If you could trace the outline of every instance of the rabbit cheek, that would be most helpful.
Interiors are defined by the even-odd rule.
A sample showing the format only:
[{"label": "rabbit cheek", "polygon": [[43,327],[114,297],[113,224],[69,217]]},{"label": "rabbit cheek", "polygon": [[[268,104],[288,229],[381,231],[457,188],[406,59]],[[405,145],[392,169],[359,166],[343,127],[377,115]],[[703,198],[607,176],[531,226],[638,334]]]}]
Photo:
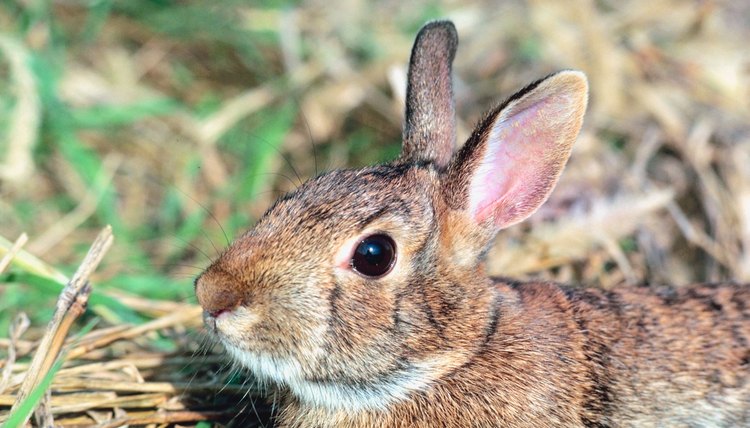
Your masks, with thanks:
[{"label": "rabbit cheek", "polygon": [[[289,385],[299,381],[308,364],[319,354],[325,327],[315,316],[303,313],[296,314],[279,307],[257,304],[249,307],[240,306],[233,311],[223,314],[216,318],[217,329],[222,343],[233,359],[247,368],[258,378]],[[292,302],[285,302],[289,305],[296,305]],[[304,304],[296,303],[299,308]]]}]

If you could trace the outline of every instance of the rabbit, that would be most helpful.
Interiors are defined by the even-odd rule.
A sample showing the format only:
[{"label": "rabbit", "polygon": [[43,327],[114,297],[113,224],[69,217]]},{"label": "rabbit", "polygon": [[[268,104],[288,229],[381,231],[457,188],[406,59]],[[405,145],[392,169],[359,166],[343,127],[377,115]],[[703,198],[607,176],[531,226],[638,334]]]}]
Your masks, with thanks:
[{"label": "rabbit", "polygon": [[750,291],[740,284],[698,285],[687,287],[624,287],[612,290],[568,286],[549,282],[487,277],[485,256],[497,232],[529,217],[547,199],[564,168],[583,121],[588,95],[587,77],[580,71],[561,71],[530,84],[484,115],[466,143],[455,152],[455,119],[451,69],[457,46],[457,31],[448,20],[427,23],[417,35],[410,59],[402,153],[394,162],[364,168],[336,170],[317,176],[274,203],[251,230],[238,237],[195,281],[195,290],[208,330],[217,337],[231,357],[283,396],[275,422],[281,427],[658,427],[750,426]]}]

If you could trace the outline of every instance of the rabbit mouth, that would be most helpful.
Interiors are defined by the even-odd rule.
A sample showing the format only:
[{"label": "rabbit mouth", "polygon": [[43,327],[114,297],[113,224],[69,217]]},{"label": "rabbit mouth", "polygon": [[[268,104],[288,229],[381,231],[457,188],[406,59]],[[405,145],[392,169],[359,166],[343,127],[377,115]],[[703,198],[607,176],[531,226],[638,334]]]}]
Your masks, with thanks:
[{"label": "rabbit mouth", "polygon": [[399,369],[381,375],[369,382],[355,381],[350,382],[319,379],[312,380],[305,377],[302,365],[292,358],[280,358],[242,349],[234,345],[224,343],[226,348],[235,361],[247,368],[262,381],[269,381],[288,387],[297,399],[307,405],[333,411],[357,412],[362,411],[382,411],[399,402],[407,400],[414,393],[427,390],[445,371],[444,359],[439,357],[416,363],[411,363]]}]

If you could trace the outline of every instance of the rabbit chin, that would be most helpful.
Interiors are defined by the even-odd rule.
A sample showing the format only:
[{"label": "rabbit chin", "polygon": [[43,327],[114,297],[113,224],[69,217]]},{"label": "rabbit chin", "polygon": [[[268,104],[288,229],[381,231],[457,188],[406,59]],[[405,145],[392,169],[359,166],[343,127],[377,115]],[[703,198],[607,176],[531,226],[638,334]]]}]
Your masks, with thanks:
[{"label": "rabbit chin", "polygon": [[302,366],[298,361],[265,355],[239,348],[235,345],[225,343],[226,348],[233,358],[261,379],[271,381],[288,387],[301,403],[313,407],[324,408],[330,411],[346,411],[350,412],[367,411],[384,411],[391,405],[408,398],[411,393],[425,390],[440,376],[445,372],[444,359],[439,357],[416,363],[382,376],[368,383],[354,381],[350,383],[322,380],[311,381],[304,378]]}]

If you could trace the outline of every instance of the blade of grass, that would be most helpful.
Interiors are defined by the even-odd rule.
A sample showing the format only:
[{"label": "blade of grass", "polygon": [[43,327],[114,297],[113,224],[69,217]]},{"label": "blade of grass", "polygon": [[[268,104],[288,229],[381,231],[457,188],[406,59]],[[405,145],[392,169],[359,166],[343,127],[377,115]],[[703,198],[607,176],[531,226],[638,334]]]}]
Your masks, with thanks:
[{"label": "blade of grass", "polygon": [[[62,284],[66,283],[68,280],[67,276],[30,253],[24,250],[18,250],[12,260],[12,264],[18,267],[24,271],[28,272],[40,277],[46,278],[55,282]],[[10,253],[13,244],[5,238],[0,235],[0,255],[5,255]]]},{"label": "blade of grass", "polygon": [[[0,282],[8,284],[27,284],[33,286],[35,290],[41,294],[48,296],[53,296],[57,295],[66,287],[61,283],[55,280],[29,272],[10,272],[0,276]],[[137,324],[146,320],[130,308],[124,305],[116,299],[99,292],[94,291],[89,297],[89,302],[94,312],[97,313],[97,306],[104,306],[110,309],[116,314],[119,319],[113,321],[132,323]]]},{"label": "blade of grass", "polygon": [[103,128],[127,125],[146,118],[167,115],[173,113],[179,109],[180,105],[173,100],[166,98],[146,100],[126,105],[98,105],[94,107],[83,109],[78,109],[71,112],[72,125],[77,128]]},{"label": "blade of grass", "polygon": [[32,413],[42,399],[45,393],[49,388],[55,375],[62,366],[64,359],[59,357],[55,363],[28,395],[15,405],[11,411],[7,420],[3,425],[3,428],[13,428],[23,426],[30,417]]},{"label": "blade of grass", "polygon": [[113,0],[96,0],[98,1],[89,2],[89,12],[87,15],[82,34],[83,40],[88,43],[93,42],[99,34],[111,12]]}]

